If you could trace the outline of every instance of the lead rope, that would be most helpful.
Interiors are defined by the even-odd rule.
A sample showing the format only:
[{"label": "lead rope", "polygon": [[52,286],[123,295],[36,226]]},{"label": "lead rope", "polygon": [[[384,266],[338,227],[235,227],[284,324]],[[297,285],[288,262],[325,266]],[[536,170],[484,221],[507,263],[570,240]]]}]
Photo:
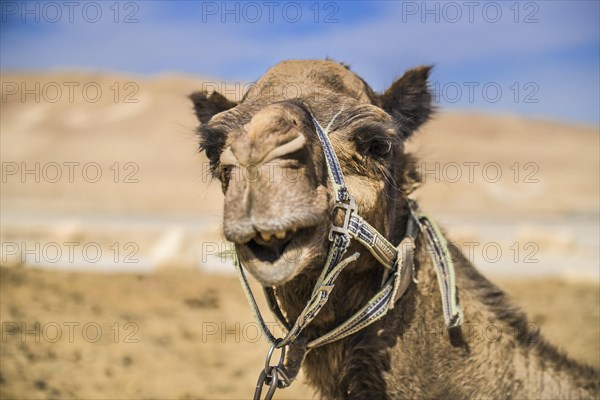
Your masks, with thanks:
[{"label": "lead rope", "polygon": [[[348,193],[340,165],[327,134],[311,113],[312,120],[323,148],[329,177],[333,185],[335,201],[333,210],[339,209],[344,211],[343,226],[332,224],[329,235],[331,243],[324,267],[307,304],[293,325],[286,320],[279,306],[273,288],[264,288],[268,304],[282,326],[287,332],[284,338],[276,338],[270,331],[261,314],[239,259],[235,256],[234,263],[241,283],[255,318],[265,337],[271,345],[267,354],[265,365],[258,379],[254,395],[254,400],[260,400],[264,386],[269,386],[265,399],[270,400],[278,388],[288,387],[295,378],[308,351],[351,335],[381,319],[405,293],[414,277],[414,265],[415,243],[419,231],[423,233],[430,248],[442,296],[445,323],[449,327],[458,326],[462,320],[462,314],[457,303],[454,268],[446,242],[438,227],[428,216],[418,216],[416,203],[409,199],[409,214],[404,238],[396,248],[373,227],[358,215],[355,201]],[[308,343],[299,337],[300,333],[317,315],[327,302],[337,277],[348,264],[356,260],[360,254],[356,253],[342,260],[352,238],[365,246],[386,269],[382,287],[370,301],[344,323],[322,336]],[[282,351],[277,365],[271,365],[271,358],[276,348]],[[291,344],[290,355],[286,360],[286,348]]]}]

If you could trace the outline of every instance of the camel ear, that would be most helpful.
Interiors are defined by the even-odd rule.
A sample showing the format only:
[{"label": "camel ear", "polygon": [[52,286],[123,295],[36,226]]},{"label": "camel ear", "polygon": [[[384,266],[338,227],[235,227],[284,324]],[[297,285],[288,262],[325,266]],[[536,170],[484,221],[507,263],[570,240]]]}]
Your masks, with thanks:
[{"label": "camel ear", "polygon": [[403,138],[407,138],[425,122],[428,120],[433,110],[432,103],[432,94],[428,86],[428,79],[432,66],[421,66],[408,71],[380,96],[381,106],[387,112],[396,120]]},{"label": "camel ear", "polygon": [[216,91],[208,95],[206,91],[199,91],[192,93],[189,97],[193,103],[195,112],[198,119],[202,124],[206,123],[215,115],[223,111],[225,111],[237,105],[237,103],[231,101]]}]

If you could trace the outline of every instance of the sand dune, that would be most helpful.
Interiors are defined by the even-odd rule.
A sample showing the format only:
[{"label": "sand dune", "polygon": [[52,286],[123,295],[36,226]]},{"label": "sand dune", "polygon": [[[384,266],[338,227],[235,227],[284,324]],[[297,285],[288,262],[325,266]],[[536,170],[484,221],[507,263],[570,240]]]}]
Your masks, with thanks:
[{"label": "sand dune", "polygon": [[[3,75],[1,138],[3,163],[19,163],[16,175],[8,174],[3,185],[2,201],[5,209],[58,210],[68,207],[73,211],[113,212],[126,210],[139,213],[194,214],[219,213],[221,201],[219,186],[209,184],[204,155],[197,155],[194,131],[196,123],[187,94],[214,80],[166,76],[150,79],[119,75],[47,73]],[[420,166],[426,182],[420,194],[424,206],[435,213],[515,216],[519,215],[597,214],[600,184],[598,152],[600,136],[597,128],[567,125],[557,122],[522,119],[518,117],[441,112],[412,139],[409,147],[417,152],[423,162]],[[53,162],[60,164],[63,177],[53,184],[43,177],[45,164]],[[24,94],[20,89],[14,94],[5,90],[6,82],[24,85],[25,90],[40,86],[39,103],[33,94]],[[36,161],[41,163],[41,183],[34,182],[34,174],[26,175],[23,184],[19,176],[23,169],[34,169]],[[84,172],[93,177],[94,167],[85,165],[94,162],[100,165],[103,176],[97,183],[86,182]],[[62,87],[62,96],[55,103],[49,89],[43,90],[51,82]],[[66,162],[81,163],[74,167],[74,182],[68,182]],[[79,82],[78,88],[88,86],[89,94],[75,88],[71,100],[66,85]],[[92,95],[96,86],[103,93],[97,100]],[[50,179],[55,175],[49,166],[45,172]],[[495,181],[499,165],[501,176]]]},{"label": "sand dune", "polygon": [[[135,241],[139,246],[140,263],[146,263],[142,269],[152,269],[164,261],[151,262],[152,254],[156,254],[162,232],[179,229],[183,237],[179,247],[186,255],[177,260],[169,255],[169,265],[215,269],[196,244],[199,240],[224,245],[218,231],[223,199],[219,184],[209,180],[207,158],[197,152],[194,131],[196,123],[187,94],[202,87],[220,87],[235,99],[241,86],[210,79],[167,75],[151,78],[93,73],[56,73],[7,74],[3,76],[1,132],[2,188],[0,209],[3,213],[2,240],[23,243],[52,238],[52,231],[72,222],[78,225],[87,241],[104,234],[110,227],[99,230],[84,222],[89,220],[126,221],[113,229],[113,239],[121,244]],[[471,230],[470,238],[479,242],[481,248],[491,241],[502,247],[504,256],[499,262],[489,263],[478,253],[476,260],[484,269],[510,272],[531,271],[535,275],[544,274],[543,264],[556,264],[551,274],[597,278],[598,209],[600,188],[599,135],[595,128],[506,116],[440,112],[407,145],[421,158],[418,166],[425,182],[416,194],[424,210],[444,221],[453,237],[464,242],[464,230]],[[549,222],[558,235],[575,238],[557,259],[546,247],[535,252],[537,263],[514,269],[510,247],[517,243],[520,248],[540,237],[526,234],[546,229]],[[133,217],[151,222],[156,229],[140,229],[131,223]],[[38,226],[39,235],[34,235],[28,220],[53,221]],[[484,233],[488,226],[496,226],[498,238]],[[85,262],[73,262],[73,268],[85,268]],[[582,266],[574,272],[566,263]],[[215,267],[221,270],[231,270],[227,264]],[[183,227],[182,220],[197,221]],[[592,245],[584,240],[591,236]],[[21,253],[10,255],[20,259]]]}]

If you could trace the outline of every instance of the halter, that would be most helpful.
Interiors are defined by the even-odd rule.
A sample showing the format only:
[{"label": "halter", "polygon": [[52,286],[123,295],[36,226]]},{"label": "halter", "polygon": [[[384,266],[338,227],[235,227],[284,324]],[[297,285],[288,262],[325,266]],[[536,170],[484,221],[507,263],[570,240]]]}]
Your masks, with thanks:
[{"label": "halter", "polygon": [[[356,202],[347,189],[339,162],[326,132],[311,113],[311,118],[324,152],[329,177],[332,183],[335,200],[332,212],[339,210],[344,213],[343,224],[339,226],[332,223],[329,235],[330,246],[324,266],[306,306],[293,324],[288,322],[278,304],[273,287],[264,287],[265,296],[272,312],[287,332],[283,338],[275,338],[265,323],[249,284],[243,267],[237,256],[234,263],[243,288],[253,313],[264,335],[271,344],[263,370],[257,382],[254,399],[260,399],[263,386],[269,386],[265,399],[271,399],[276,389],[288,387],[295,378],[306,355],[310,350],[336,341],[360,331],[383,317],[405,293],[414,277],[414,264],[415,242],[420,231],[425,236],[436,271],[442,299],[444,319],[447,327],[452,328],[461,324],[462,314],[457,302],[454,268],[445,239],[436,224],[428,216],[419,214],[416,202],[409,200],[409,214],[404,237],[398,246],[394,246],[381,234],[358,214]],[[327,302],[338,276],[346,266],[360,257],[358,252],[343,258],[353,238],[365,246],[385,269],[381,288],[363,307],[343,323],[327,333],[309,342],[299,337],[300,333],[317,315]],[[271,359],[275,349],[282,349],[278,365],[271,365]],[[289,346],[289,353],[286,359],[286,350]]]}]

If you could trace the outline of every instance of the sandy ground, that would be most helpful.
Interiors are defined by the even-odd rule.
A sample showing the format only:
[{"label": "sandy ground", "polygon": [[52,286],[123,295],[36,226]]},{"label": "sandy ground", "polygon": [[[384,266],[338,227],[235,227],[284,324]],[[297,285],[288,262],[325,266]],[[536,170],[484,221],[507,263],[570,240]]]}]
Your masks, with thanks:
[{"label": "sandy ground", "polygon": [[[185,399],[241,399],[250,397],[268,345],[259,335],[236,278],[192,272],[172,271],[148,275],[118,275],[54,272],[14,268],[1,268],[2,364],[0,386],[2,399],[76,398],[81,399],[136,398]],[[551,341],[558,344],[576,359],[600,367],[600,316],[597,305],[600,299],[597,286],[588,284],[567,284],[561,280],[499,281],[500,283],[529,314],[532,320]],[[301,377],[294,385],[277,393],[280,399],[311,399],[313,393]]]},{"label": "sandy ground", "polygon": [[[123,75],[70,71],[2,74],[0,126],[1,189],[0,194],[0,274],[2,337],[0,357],[0,398],[249,398],[267,346],[260,338],[230,264],[216,254],[228,248],[219,232],[223,198],[219,185],[208,178],[206,157],[196,152],[195,120],[187,94],[204,86],[219,86],[236,98],[236,85],[207,78],[166,75],[144,78]],[[452,241],[459,245],[485,274],[492,276],[521,304],[552,342],[559,344],[577,359],[599,366],[599,270],[600,138],[598,128],[521,118],[513,115],[485,115],[442,111],[416,135],[407,147],[418,154],[425,185],[415,193],[423,209],[443,223]],[[311,391],[300,381],[280,394],[280,398],[311,398]],[[22,88],[40,88],[37,94],[22,95]],[[76,82],[72,97],[67,87]]]}]

